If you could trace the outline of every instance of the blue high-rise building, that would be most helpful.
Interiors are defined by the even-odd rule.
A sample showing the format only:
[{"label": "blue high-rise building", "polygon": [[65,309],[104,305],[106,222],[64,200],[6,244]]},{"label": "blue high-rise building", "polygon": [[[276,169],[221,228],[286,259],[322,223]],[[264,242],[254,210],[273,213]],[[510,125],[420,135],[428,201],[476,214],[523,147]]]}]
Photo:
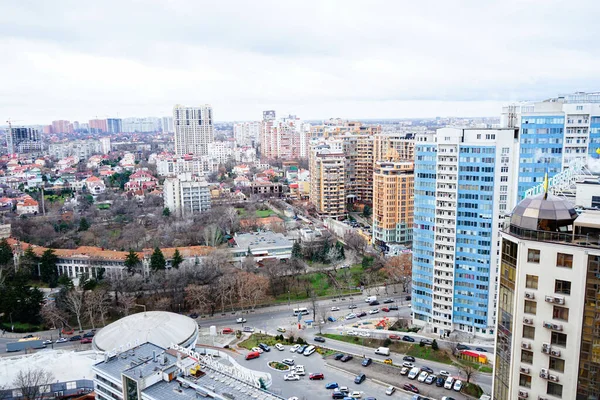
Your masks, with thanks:
[{"label": "blue high-rise building", "polygon": [[417,134],[415,149],[415,179],[413,241],[413,277],[412,300],[413,322],[434,334],[447,335],[456,331],[487,338],[493,338],[495,319],[495,298],[497,283],[497,255],[499,243],[498,228],[516,200],[516,171],[519,145],[518,129],[475,129],[443,128],[434,133]]}]

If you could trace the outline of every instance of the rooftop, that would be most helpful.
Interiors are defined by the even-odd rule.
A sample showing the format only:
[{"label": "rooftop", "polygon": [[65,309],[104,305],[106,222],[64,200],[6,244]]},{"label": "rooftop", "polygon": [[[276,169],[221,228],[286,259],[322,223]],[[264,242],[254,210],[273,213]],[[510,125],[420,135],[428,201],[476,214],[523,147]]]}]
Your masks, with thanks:
[{"label": "rooftop", "polygon": [[[122,373],[135,379],[140,377],[139,372],[144,377],[153,373],[156,366],[166,367],[175,364],[177,360],[176,356],[166,353],[164,349],[151,343],[146,343],[127,350],[117,355],[107,355],[105,359],[94,366],[94,368],[120,381]],[[155,354],[157,362],[152,361]]]},{"label": "rooftop", "polygon": [[264,231],[262,232],[248,233],[236,234],[234,237],[237,247],[246,250],[248,249],[270,247],[292,247],[292,242],[281,233],[275,233],[271,231]]}]

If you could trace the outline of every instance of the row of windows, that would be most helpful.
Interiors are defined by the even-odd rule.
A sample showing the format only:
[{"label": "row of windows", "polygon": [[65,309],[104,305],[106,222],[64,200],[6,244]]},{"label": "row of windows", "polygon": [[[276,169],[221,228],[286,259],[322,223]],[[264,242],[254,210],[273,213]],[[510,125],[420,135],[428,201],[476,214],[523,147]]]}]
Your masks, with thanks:
[{"label": "row of windows", "polygon": [[[557,253],[556,266],[559,267],[572,268],[573,264],[573,255],[564,253]],[[528,256],[527,261],[531,263],[535,263],[540,264],[540,250],[534,249],[528,249]]]}]

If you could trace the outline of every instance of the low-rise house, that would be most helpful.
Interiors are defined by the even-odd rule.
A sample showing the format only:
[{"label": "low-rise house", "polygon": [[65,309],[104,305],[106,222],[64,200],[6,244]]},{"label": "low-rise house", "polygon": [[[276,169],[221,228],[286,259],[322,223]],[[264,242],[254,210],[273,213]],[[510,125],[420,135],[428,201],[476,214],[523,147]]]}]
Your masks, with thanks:
[{"label": "low-rise house", "polygon": [[281,233],[275,233],[268,230],[263,232],[247,233],[236,234],[229,242],[234,261],[241,262],[247,257],[252,256],[257,263],[266,258],[275,258],[281,260],[291,259],[291,256],[293,243]]}]

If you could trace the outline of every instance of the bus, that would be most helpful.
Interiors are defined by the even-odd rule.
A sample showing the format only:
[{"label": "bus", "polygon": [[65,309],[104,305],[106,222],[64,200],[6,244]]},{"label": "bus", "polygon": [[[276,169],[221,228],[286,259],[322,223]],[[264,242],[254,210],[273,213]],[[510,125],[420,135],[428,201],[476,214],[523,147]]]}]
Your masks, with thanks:
[{"label": "bus", "polygon": [[305,307],[301,307],[293,310],[293,314],[294,316],[298,316],[299,314],[304,315],[308,315],[309,313],[308,309]]}]

